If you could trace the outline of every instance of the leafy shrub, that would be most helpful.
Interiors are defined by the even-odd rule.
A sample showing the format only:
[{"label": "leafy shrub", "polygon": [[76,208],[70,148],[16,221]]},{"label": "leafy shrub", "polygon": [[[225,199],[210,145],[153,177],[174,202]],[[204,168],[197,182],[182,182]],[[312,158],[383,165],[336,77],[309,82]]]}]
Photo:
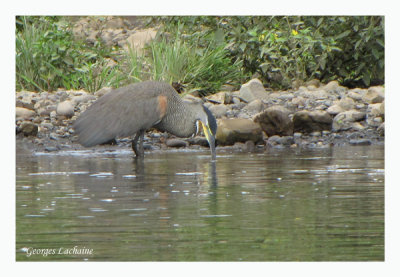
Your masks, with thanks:
[{"label": "leafy shrub", "polygon": [[[53,90],[58,88],[75,89],[85,88],[89,91],[93,91],[104,85],[118,86],[121,80],[117,73],[119,69],[118,66],[111,68],[105,68],[105,59],[111,56],[111,49],[106,48],[99,40],[94,46],[90,46],[74,39],[71,29],[67,21],[64,21],[62,17],[17,17],[16,46],[16,86],[18,90],[22,89],[33,90]],[[102,74],[95,74],[94,68]]]},{"label": "leafy shrub", "polygon": [[176,31],[179,25],[185,34],[184,38],[189,41],[197,39],[204,43],[207,37],[213,35],[219,40],[225,41],[228,45],[231,59],[235,61],[240,60],[243,65],[243,72],[247,77],[253,74],[259,74],[261,79],[272,87],[277,88],[289,88],[293,81],[305,81],[315,78],[325,82],[335,79],[348,86],[366,86],[384,83],[384,18],[377,16],[349,16],[345,17],[331,16],[258,16],[254,17],[244,16],[224,17],[196,16],[194,17],[157,17],[154,21],[163,23],[166,30],[172,33]]}]

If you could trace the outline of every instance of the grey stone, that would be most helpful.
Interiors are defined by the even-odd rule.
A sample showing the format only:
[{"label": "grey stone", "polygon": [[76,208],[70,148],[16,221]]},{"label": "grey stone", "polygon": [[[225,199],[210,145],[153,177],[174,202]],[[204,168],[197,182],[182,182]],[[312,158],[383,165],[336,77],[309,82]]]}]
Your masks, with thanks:
[{"label": "grey stone", "polygon": [[358,121],[365,119],[366,114],[362,112],[354,110],[349,110],[351,111],[346,111],[338,114],[334,117],[332,125],[332,128],[335,132],[343,130],[348,130],[352,128],[352,123]]},{"label": "grey stone", "polygon": [[339,106],[345,111],[347,111],[353,109],[355,105],[355,103],[353,99],[349,97],[345,97],[341,99],[338,103]]},{"label": "grey stone", "polygon": [[57,115],[65,116],[68,117],[72,117],[74,114],[74,104],[70,101],[67,100],[67,101],[60,102],[57,106],[57,110],[56,108]]},{"label": "grey stone", "polygon": [[310,111],[304,110],[302,111],[296,112],[293,116],[294,132],[301,132],[310,133],[316,131],[331,130],[332,118],[327,111],[317,110],[319,111]]},{"label": "grey stone", "polygon": [[273,106],[268,108],[254,117],[254,122],[258,123],[261,127],[264,132],[269,136],[278,135],[284,136],[293,135],[293,123],[289,116],[290,111],[282,106]]},{"label": "grey stone", "polygon": [[304,108],[305,104],[305,99],[301,96],[297,96],[299,97],[295,97],[291,100],[293,105],[300,107],[303,106]]},{"label": "grey stone", "polygon": [[27,119],[35,117],[36,114],[35,111],[20,107],[16,107],[16,119]]},{"label": "grey stone", "polygon": [[267,92],[264,88],[264,87],[261,81],[257,79],[253,79],[248,82],[242,85],[239,92],[239,96],[248,103],[256,99],[261,99],[259,100],[267,99],[269,94]]},{"label": "grey stone", "polygon": [[197,136],[193,138],[189,138],[188,140],[190,144],[203,146],[208,148],[209,144],[206,138],[204,137]]},{"label": "grey stone", "polygon": [[72,101],[73,105],[76,105],[82,103],[86,103],[92,100],[96,100],[97,98],[93,95],[86,94],[86,95],[75,96],[71,98],[71,103]]},{"label": "grey stone", "polygon": [[308,98],[314,100],[323,100],[328,99],[330,95],[329,94],[327,91],[320,89],[313,91],[307,90],[303,91],[305,90],[299,91],[301,92],[297,95],[304,97],[304,98]]},{"label": "grey stone", "polygon": [[318,137],[321,136],[321,132],[319,131],[315,131],[309,134],[314,137]]},{"label": "grey stone", "polygon": [[264,109],[264,105],[262,101],[260,99],[256,99],[249,103],[249,104],[244,108],[252,114],[258,113],[262,111]]},{"label": "grey stone", "polygon": [[301,138],[303,134],[300,132],[295,132],[293,135],[294,138]]},{"label": "grey stone", "polygon": [[363,126],[360,122],[354,122],[349,125],[351,126],[350,129],[352,130],[361,131],[365,129],[367,127]]},{"label": "grey stone", "polygon": [[313,79],[311,80],[306,82],[305,85],[308,86],[313,86],[317,88],[320,87],[321,84],[319,80],[317,79]]},{"label": "grey stone", "polygon": [[231,104],[233,99],[232,98],[232,94],[228,92],[222,91],[217,93],[206,97],[207,100],[213,103],[218,104]]},{"label": "grey stone", "polygon": [[245,150],[248,152],[254,152],[255,150],[255,143],[251,140],[249,140],[245,142]]},{"label": "grey stone", "polygon": [[361,101],[363,96],[363,95],[356,91],[352,90],[353,91],[349,91],[347,95],[349,96],[347,97],[349,97],[356,101]]},{"label": "grey stone", "polygon": [[35,124],[31,122],[22,122],[20,126],[19,127],[19,131],[25,135],[23,136],[36,136],[38,132],[38,126]]},{"label": "grey stone", "polygon": [[384,101],[383,103],[369,104],[367,110],[367,114],[373,116],[383,116],[385,112],[384,109]]},{"label": "grey stone", "polygon": [[339,86],[339,85],[338,81],[331,81],[323,87],[324,90],[329,91],[335,91]]},{"label": "grey stone", "polygon": [[328,93],[332,95],[333,94],[340,95],[338,96],[344,97],[347,91],[347,88],[344,87],[339,85],[338,81],[331,81],[323,87],[322,88]]},{"label": "grey stone", "polygon": [[16,102],[16,107],[20,107],[25,108],[30,110],[34,110],[34,102],[33,104],[32,99],[17,99]]},{"label": "grey stone", "polygon": [[224,104],[220,104],[218,105],[213,105],[209,107],[209,109],[213,114],[216,118],[220,118],[226,115],[226,113],[228,109]]},{"label": "grey stone", "polygon": [[350,145],[358,146],[365,145],[371,145],[371,141],[368,139],[352,139],[349,141]]},{"label": "grey stone", "polygon": [[182,147],[186,147],[190,144],[189,143],[183,140],[179,139],[167,139],[169,140],[165,140],[167,141],[165,142],[168,147],[173,147],[177,148]]},{"label": "grey stone", "polygon": [[236,118],[234,119],[222,119],[218,120],[218,128],[216,136],[219,145],[232,145],[236,142],[245,142],[249,140],[253,141],[255,143],[262,141],[262,130],[258,124],[249,119]]},{"label": "grey stone", "polygon": [[385,132],[385,123],[383,122],[377,129],[378,133],[382,136],[384,136]]},{"label": "grey stone", "polygon": [[363,101],[368,103],[370,104],[379,103],[383,102],[384,98],[384,87],[380,86],[376,86],[374,87],[370,87],[363,97]]}]

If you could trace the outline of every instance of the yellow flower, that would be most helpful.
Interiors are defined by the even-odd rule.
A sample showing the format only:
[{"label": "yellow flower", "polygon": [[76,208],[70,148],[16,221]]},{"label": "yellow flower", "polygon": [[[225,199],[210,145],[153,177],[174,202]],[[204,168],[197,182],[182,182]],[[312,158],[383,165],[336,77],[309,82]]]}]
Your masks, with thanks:
[{"label": "yellow flower", "polygon": [[275,39],[279,38],[278,37],[278,36],[275,32],[274,35]]},{"label": "yellow flower", "polygon": [[259,39],[260,42],[264,40],[265,39],[265,35],[263,34],[261,34],[258,39]]},{"label": "yellow flower", "polygon": [[292,35],[296,36],[297,34],[298,36],[298,32],[296,30],[292,30]]}]

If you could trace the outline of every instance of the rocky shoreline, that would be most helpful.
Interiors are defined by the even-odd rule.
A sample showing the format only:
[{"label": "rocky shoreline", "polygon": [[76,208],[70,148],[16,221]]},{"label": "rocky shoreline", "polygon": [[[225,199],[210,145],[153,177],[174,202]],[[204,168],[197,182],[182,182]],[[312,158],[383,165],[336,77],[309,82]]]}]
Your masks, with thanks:
[{"label": "rocky shoreline", "polygon": [[[201,99],[191,95],[183,97],[188,101],[205,101],[205,104],[218,120],[217,144],[219,148],[227,147],[244,151],[262,151],[268,148],[323,148],[347,145],[369,145],[384,144],[384,87],[377,86],[366,89],[341,87],[336,80],[324,85],[314,80],[295,89],[286,91],[267,91],[258,79],[253,79],[236,91],[229,90],[229,86],[225,86],[225,91]],[[104,88],[93,94],[82,91],[71,91],[61,90],[54,92],[38,92],[21,91],[16,93],[16,126],[17,140],[26,144],[31,151],[57,151],[69,149],[84,149],[77,142],[72,125],[81,112],[99,97],[112,89]],[[176,138],[168,134],[152,130],[146,134],[146,150],[166,150],[170,148],[196,148],[209,147],[204,137],[184,138]],[[130,148],[130,138],[121,138],[116,141],[117,146]]]}]

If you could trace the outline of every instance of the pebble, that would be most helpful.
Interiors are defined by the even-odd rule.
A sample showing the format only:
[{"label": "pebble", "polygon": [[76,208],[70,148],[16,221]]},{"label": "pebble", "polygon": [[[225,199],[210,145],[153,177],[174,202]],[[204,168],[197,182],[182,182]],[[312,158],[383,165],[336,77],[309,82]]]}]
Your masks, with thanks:
[{"label": "pebble", "polygon": [[[265,136],[264,132],[255,139],[247,138],[239,140],[243,142],[235,146],[245,152],[252,152],[258,147],[263,148],[261,141],[277,148],[316,147],[325,147],[330,144],[346,145],[368,145],[384,141],[385,108],[384,110],[385,90],[383,86],[379,86],[362,89],[357,88],[349,90],[341,86],[336,80],[327,84],[311,83],[294,90],[272,92],[265,89],[259,80],[253,79],[242,86],[241,91],[219,92],[217,101],[206,103],[218,119],[218,127],[221,120],[231,119],[246,119],[249,123],[260,125],[253,122],[257,113],[262,113],[274,106],[279,105],[283,109],[287,109],[288,117],[288,122],[293,121],[294,114],[298,112],[307,111],[305,115],[313,116],[320,115],[316,122],[310,121],[310,130],[294,129],[294,133],[289,130],[285,135],[281,133],[277,136],[270,134],[269,138]],[[61,90],[54,92],[16,92],[16,129],[18,137],[31,136],[38,138],[32,141],[38,145],[43,145],[49,152],[60,150],[56,147],[49,145],[49,142],[59,141],[64,138],[70,142],[76,142],[75,132],[72,124],[77,118],[95,99],[111,90],[110,88],[104,88],[92,94],[82,91],[71,91]],[[165,140],[165,144],[156,144],[166,135],[153,131],[148,137],[151,142],[144,144],[146,150],[157,149],[168,147],[208,147],[208,141],[203,137],[198,137],[185,139],[171,138]],[[319,124],[325,123],[328,128],[315,128],[315,122]],[[277,120],[270,120],[279,129],[281,122]],[[230,141],[229,145],[234,144],[239,141]],[[239,128],[249,127],[247,123]],[[357,134],[348,138],[349,133]]]},{"label": "pebble", "polygon": [[368,139],[351,139],[349,143],[351,144],[349,145],[355,145],[359,146],[364,145],[371,145],[371,141]]}]

